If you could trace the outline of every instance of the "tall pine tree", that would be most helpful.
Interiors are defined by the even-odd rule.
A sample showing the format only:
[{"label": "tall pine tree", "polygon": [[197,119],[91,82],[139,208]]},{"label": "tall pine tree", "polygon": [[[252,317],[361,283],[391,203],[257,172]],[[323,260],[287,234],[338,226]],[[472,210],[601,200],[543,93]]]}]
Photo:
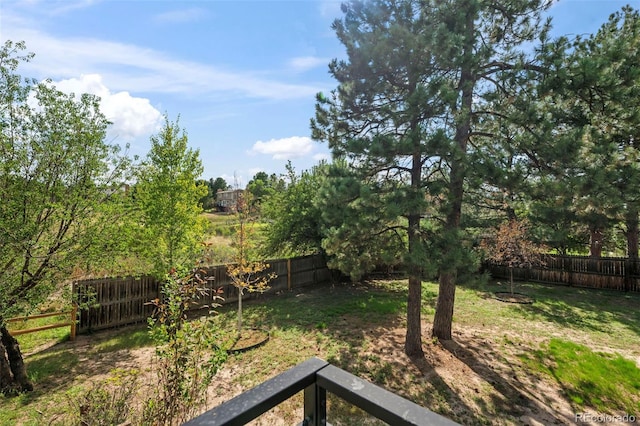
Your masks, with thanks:
[{"label": "tall pine tree", "polygon": [[461,233],[461,217],[465,186],[468,170],[472,169],[473,151],[497,138],[492,125],[497,116],[512,122],[507,106],[518,98],[523,87],[529,85],[535,74],[543,70],[529,59],[523,52],[522,45],[544,37],[548,24],[541,23],[541,14],[551,2],[539,0],[526,0],[503,2],[477,0],[473,1],[425,2],[429,7],[423,6],[423,13],[436,29],[432,40],[441,47],[436,58],[439,68],[447,71],[448,115],[446,124],[452,141],[447,157],[448,169],[448,190],[444,216],[444,230],[445,242],[440,268],[439,291],[432,336],[442,339],[451,339],[451,332],[457,272],[463,259],[459,252]]},{"label": "tall pine tree", "polygon": [[622,221],[627,241],[627,254],[631,260],[638,260],[638,247],[640,196],[637,189],[640,184],[640,110],[638,103],[640,89],[640,13],[627,5],[619,12],[612,15],[596,34],[585,40],[578,41],[570,62],[571,76],[570,93],[579,106],[585,118],[584,133],[582,144],[582,161],[584,181],[584,201],[595,220],[591,222],[599,226],[591,228],[600,231],[613,221]]},{"label": "tall pine tree", "polygon": [[[421,24],[420,2],[379,0],[368,2],[356,1],[343,5],[344,18],[333,23],[333,27],[339,39],[347,49],[348,61],[332,61],[329,69],[340,85],[328,98],[319,94],[316,117],[312,122],[313,138],[327,141],[335,157],[346,159],[361,181],[336,185],[345,191],[346,211],[351,215],[342,226],[330,230],[325,246],[329,255],[338,250],[348,251],[341,240],[347,235],[356,235],[358,216],[369,218],[367,232],[373,235],[395,236],[398,231],[404,232],[408,241],[406,262],[409,273],[409,287],[405,352],[410,355],[422,355],[420,310],[422,269],[427,260],[421,224],[422,215],[426,208],[426,192],[430,170],[437,168],[444,149],[442,142],[447,139],[437,125],[445,111],[434,62],[430,34],[433,29]],[[358,255],[358,262],[366,266],[367,259]]]},{"label": "tall pine tree", "polygon": [[[439,252],[440,287],[433,331],[435,337],[450,340],[457,272],[467,258],[461,249],[461,215],[465,186],[471,159],[470,152],[495,134],[484,132],[484,122],[501,112],[488,107],[515,95],[509,91],[520,82],[528,80],[536,69],[517,48],[524,43],[534,40],[542,29],[540,14],[549,3],[541,0],[523,0],[503,4],[493,1],[407,1],[378,0],[369,2],[354,1],[343,6],[345,17],[333,23],[336,34],[347,50],[348,60],[331,62],[330,70],[340,85],[328,98],[319,94],[316,117],[312,122],[314,139],[328,141],[335,157],[345,158],[359,171],[364,185],[360,190],[361,196],[351,202],[351,206],[368,205],[360,201],[375,198],[380,208],[379,215],[391,223],[400,216],[406,218],[406,226],[387,227],[396,230],[402,227],[406,233],[408,243],[405,261],[409,272],[409,288],[405,350],[408,355],[422,354],[420,315],[422,271],[429,258],[426,253],[436,245]],[[440,207],[439,217],[441,225],[438,245],[421,224],[424,214],[435,205]]]}]

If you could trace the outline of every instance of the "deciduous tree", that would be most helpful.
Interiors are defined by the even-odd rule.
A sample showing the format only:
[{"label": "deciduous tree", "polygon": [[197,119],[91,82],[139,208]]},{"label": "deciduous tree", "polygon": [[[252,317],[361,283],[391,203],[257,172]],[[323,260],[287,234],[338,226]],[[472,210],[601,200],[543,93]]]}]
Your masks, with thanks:
[{"label": "deciduous tree", "polygon": [[488,259],[509,268],[510,280],[510,290],[513,294],[513,268],[528,268],[542,263],[542,254],[545,248],[532,242],[529,233],[529,225],[527,221],[514,218],[501,224],[497,229],[495,235],[484,240],[482,246],[486,254]]},{"label": "deciduous tree", "polygon": [[251,195],[251,208],[258,212],[262,203],[269,199],[273,195],[285,189],[285,182],[274,173],[270,175],[263,171],[259,171],[247,184],[246,189]]},{"label": "deciduous tree", "polygon": [[59,92],[49,82],[37,83],[22,80],[17,71],[20,62],[30,59],[31,55],[20,55],[25,44],[8,41],[0,48],[0,200],[0,336],[0,391],[23,391],[32,389],[17,342],[9,333],[3,320],[19,312],[26,312],[50,294],[61,281],[67,279],[74,267],[90,264],[99,250],[102,259],[109,259],[113,253],[111,243],[115,240],[111,234],[125,209],[120,210],[129,162],[119,154],[119,147],[105,142],[106,130],[109,123],[99,109],[99,99],[89,95],[74,96]]},{"label": "deciduous tree", "polygon": [[165,124],[158,134],[151,137],[151,148],[138,173],[135,189],[135,197],[142,213],[143,234],[141,251],[154,261],[156,273],[162,277],[174,267],[196,261],[198,246],[202,241],[207,220],[201,216],[202,208],[198,201],[207,193],[206,185],[198,185],[197,180],[204,170],[197,150],[188,147],[188,138],[186,132],[180,128],[178,121],[172,122],[165,116]]},{"label": "deciduous tree", "polygon": [[237,212],[237,223],[232,246],[234,250],[233,262],[227,266],[227,272],[233,285],[237,288],[238,293],[237,333],[238,339],[241,335],[242,331],[242,303],[244,292],[265,292],[268,288],[269,282],[276,277],[275,273],[271,273],[267,272],[270,265],[266,262],[255,259],[255,240],[251,207],[251,201],[247,199],[246,192],[239,196],[236,208]]},{"label": "deciduous tree", "polygon": [[298,175],[292,165],[287,163],[287,174],[288,184],[285,188],[275,193],[264,202],[261,209],[262,219],[267,222],[264,240],[261,251],[268,256],[297,256],[322,252],[322,209],[318,203],[318,193],[325,180],[328,167],[327,163],[322,163]]}]

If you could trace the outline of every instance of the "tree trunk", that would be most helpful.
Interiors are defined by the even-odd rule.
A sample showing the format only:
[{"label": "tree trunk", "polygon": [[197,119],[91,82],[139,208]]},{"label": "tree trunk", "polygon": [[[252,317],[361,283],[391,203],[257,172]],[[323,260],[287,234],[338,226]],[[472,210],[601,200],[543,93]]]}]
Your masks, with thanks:
[{"label": "tree trunk", "polygon": [[409,284],[407,306],[407,325],[405,345],[405,353],[411,357],[423,357],[421,334],[421,304],[422,300],[421,289],[421,269],[419,265],[415,263],[415,259],[413,255],[421,243],[420,230],[420,215],[409,215],[409,250],[410,254],[409,277]]},{"label": "tree trunk", "polygon": [[601,258],[602,253],[603,239],[602,228],[596,226],[590,227],[590,258],[597,259]]},{"label": "tree trunk", "polygon": [[411,272],[409,279],[409,285],[407,307],[407,327],[405,345],[405,353],[411,357],[420,357],[424,355],[422,350],[421,329],[421,277]]},{"label": "tree trunk", "polygon": [[29,381],[20,348],[17,340],[9,334],[6,326],[0,326],[0,390],[12,392],[24,392],[33,390],[33,384]]},{"label": "tree trunk", "polygon": [[9,394],[15,391],[13,376],[8,360],[6,352],[4,345],[0,341],[0,392]]},{"label": "tree trunk", "polygon": [[[416,131],[419,127],[418,120],[413,120],[411,124],[413,149],[412,158],[411,181],[411,193],[414,200],[408,214],[408,233],[409,269],[407,309],[407,326],[404,352],[410,357],[424,357],[422,346],[421,312],[422,294],[421,288],[422,272],[422,263],[420,254],[422,243],[420,224],[421,220],[420,201],[424,196],[422,189],[422,168],[421,139]],[[417,83],[412,80],[412,90],[416,89]]]},{"label": "tree trunk", "polygon": [[473,42],[475,35],[474,21],[476,14],[473,10],[475,6],[470,5],[466,13],[466,31],[464,44],[463,61],[458,88],[461,92],[461,104],[458,110],[453,109],[457,119],[453,150],[450,156],[450,174],[448,210],[444,229],[448,244],[443,253],[443,263],[441,267],[439,282],[439,292],[434,319],[432,335],[443,340],[452,340],[451,332],[455,297],[455,288],[457,276],[457,255],[461,214],[464,191],[464,182],[466,171],[467,146],[471,129],[471,113],[473,102],[473,91],[475,82],[472,70],[473,64]]},{"label": "tree trunk", "polygon": [[243,289],[240,287],[238,287],[238,306],[237,327],[237,331],[238,339],[241,335],[242,325],[242,305]]},{"label": "tree trunk", "polygon": [[626,225],[627,251],[627,255],[630,260],[634,261],[638,259],[639,241],[639,228],[638,211],[637,207],[633,206],[629,206],[628,209],[629,209],[625,219]]},{"label": "tree trunk", "polygon": [[443,340],[452,340],[452,321],[454,309],[455,293],[455,284],[456,276],[455,272],[441,272],[439,279],[439,291],[434,319],[432,335]]}]

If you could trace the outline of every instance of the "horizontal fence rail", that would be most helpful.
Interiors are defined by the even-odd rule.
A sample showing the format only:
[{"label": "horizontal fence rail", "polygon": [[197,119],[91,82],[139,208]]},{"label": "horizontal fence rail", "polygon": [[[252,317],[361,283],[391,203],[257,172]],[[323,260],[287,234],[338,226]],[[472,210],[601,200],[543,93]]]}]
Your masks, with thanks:
[{"label": "horizontal fence rail", "polygon": [[25,322],[38,319],[62,316],[66,315],[70,319],[67,321],[45,325],[27,329],[9,329],[9,333],[13,336],[23,335],[46,330],[65,327],[70,327],[70,340],[75,340],[77,327],[77,307],[75,304],[71,311],[55,312],[29,316],[25,316],[10,318],[6,320],[7,324]]},{"label": "horizontal fence rail", "polygon": [[304,417],[299,424],[306,426],[329,425],[331,419],[327,418],[327,391],[360,408],[377,418],[395,426],[451,426],[459,424],[350,373],[331,365],[325,361],[315,357],[309,359],[294,367],[187,422],[184,426],[227,425],[225,426],[244,425],[299,392],[304,390]]},{"label": "horizontal fence rail", "polygon": [[[603,258],[595,259],[585,256],[543,255],[541,264],[526,268],[513,268],[513,278],[517,280],[555,283],[578,287],[623,291],[640,292],[640,262],[624,258]],[[508,279],[510,275],[509,267],[495,262],[486,262],[485,269],[489,271],[494,278]]]},{"label": "horizontal fence rail", "polygon": [[[161,297],[160,283],[153,277],[149,276],[136,277],[110,278],[77,281],[73,283],[73,293],[80,304],[91,306],[80,311],[78,323],[78,334],[136,323],[145,322],[153,314],[154,306],[148,302]],[[312,255],[295,258],[267,261],[269,267],[264,273],[276,273],[276,278],[269,282],[269,289],[263,293],[272,294],[329,281],[332,275],[322,255]],[[214,305],[221,302],[216,296],[221,296],[224,305],[238,300],[238,290],[232,283],[227,273],[227,265],[219,265],[205,268],[208,279],[206,286],[209,291],[191,308],[196,309]],[[243,301],[258,297],[258,293],[244,293]]]}]

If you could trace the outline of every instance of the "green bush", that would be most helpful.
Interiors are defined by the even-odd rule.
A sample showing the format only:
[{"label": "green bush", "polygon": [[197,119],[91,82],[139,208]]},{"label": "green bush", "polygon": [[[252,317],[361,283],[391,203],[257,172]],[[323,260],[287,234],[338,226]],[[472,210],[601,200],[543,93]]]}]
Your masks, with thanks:
[{"label": "green bush", "polygon": [[189,272],[179,271],[168,275],[162,289],[163,295],[162,300],[155,301],[157,315],[149,321],[151,336],[156,345],[155,358],[156,386],[151,397],[147,398],[142,414],[142,424],[164,425],[181,424],[193,417],[205,402],[208,387],[218,369],[226,359],[222,335],[210,316],[190,321],[186,320],[187,307],[207,293],[205,286],[207,279],[204,271],[196,269]]}]

